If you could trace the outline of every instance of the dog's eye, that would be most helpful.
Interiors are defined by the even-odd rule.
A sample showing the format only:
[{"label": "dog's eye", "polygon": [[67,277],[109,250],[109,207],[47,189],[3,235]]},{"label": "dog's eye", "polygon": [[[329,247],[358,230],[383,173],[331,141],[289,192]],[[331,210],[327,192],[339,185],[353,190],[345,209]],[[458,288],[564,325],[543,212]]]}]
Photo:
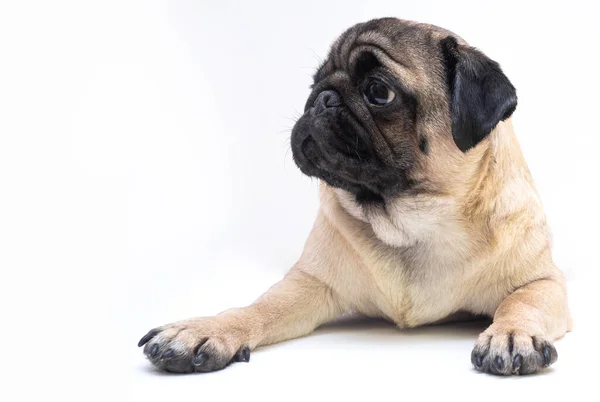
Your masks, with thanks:
[{"label": "dog's eye", "polygon": [[387,104],[391,102],[395,97],[395,93],[386,85],[382,82],[378,80],[373,80],[368,84],[364,93],[364,96],[367,102],[373,105],[378,106],[382,106]]}]

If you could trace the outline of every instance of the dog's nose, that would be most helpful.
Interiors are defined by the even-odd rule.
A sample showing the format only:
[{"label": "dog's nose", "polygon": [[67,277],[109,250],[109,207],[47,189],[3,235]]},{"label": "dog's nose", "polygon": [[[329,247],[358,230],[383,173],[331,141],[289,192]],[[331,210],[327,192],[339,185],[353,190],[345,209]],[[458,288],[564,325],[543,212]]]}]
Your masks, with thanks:
[{"label": "dog's nose", "polygon": [[316,114],[322,113],[325,109],[340,106],[341,104],[341,100],[340,96],[336,91],[332,90],[325,90],[319,94],[314,102],[313,108]]}]

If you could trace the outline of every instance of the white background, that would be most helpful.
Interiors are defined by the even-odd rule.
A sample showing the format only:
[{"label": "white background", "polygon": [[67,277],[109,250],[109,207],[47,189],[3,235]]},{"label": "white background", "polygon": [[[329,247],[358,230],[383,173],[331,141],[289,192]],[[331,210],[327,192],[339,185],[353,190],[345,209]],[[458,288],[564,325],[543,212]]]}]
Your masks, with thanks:
[{"label": "white background", "polygon": [[[37,397],[85,400],[244,400],[417,398],[508,399],[557,397],[589,388],[598,360],[596,326],[598,255],[598,161],[599,137],[598,13],[593,2],[459,1],[315,1],[27,2],[14,0],[0,3],[0,288],[3,393],[15,392],[10,401]],[[302,176],[293,163],[288,144],[290,130],[304,105],[313,72],[335,38],[353,23],[386,15],[432,23],[454,31],[499,62],[519,92],[519,105],[514,116],[516,129],[555,235],[554,259],[568,276],[576,330],[557,343],[560,358],[554,367],[543,375],[505,379],[476,374],[470,367],[469,353],[481,326],[467,324],[400,332],[386,324],[365,322],[329,327],[312,336],[255,351],[249,364],[238,364],[214,374],[181,376],[156,374],[134,345],[149,328],[189,316],[211,315],[230,307],[248,304],[285,273],[298,257],[318,208],[316,182]]]}]

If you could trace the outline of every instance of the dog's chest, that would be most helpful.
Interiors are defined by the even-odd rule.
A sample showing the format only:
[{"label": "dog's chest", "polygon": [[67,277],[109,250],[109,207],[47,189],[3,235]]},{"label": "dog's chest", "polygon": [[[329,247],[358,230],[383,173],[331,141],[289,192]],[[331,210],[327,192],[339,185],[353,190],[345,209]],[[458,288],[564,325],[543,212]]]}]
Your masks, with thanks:
[{"label": "dog's chest", "polygon": [[441,203],[432,204],[421,203],[420,206],[403,209],[397,204],[393,215],[371,215],[371,226],[377,239],[385,244],[375,245],[367,265],[378,288],[384,296],[380,306],[400,326],[413,326],[440,320],[459,309],[465,297],[463,284],[472,272],[472,267],[465,263],[472,251],[472,243],[469,234],[457,219],[453,219],[453,205]]},{"label": "dog's chest", "polygon": [[[466,263],[473,254],[472,236],[462,221],[453,200],[420,198],[401,199],[380,209],[371,207],[359,207],[349,198],[338,197],[343,210],[355,219],[344,218],[342,214],[336,215],[336,221],[361,259],[360,270],[366,270],[368,280],[361,283],[361,292],[371,295],[363,310],[371,312],[375,309],[401,326],[413,326],[438,321],[464,307],[465,295],[465,284],[477,269],[473,264]],[[354,278],[364,276],[348,272]]]},{"label": "dog's chest", "polygon": [[[459,241],[454,245],[447,243],[442,245],[433,243],[424,245],[418,244],[413,246],[408,250],[390,252],[386,255],[380,255],[377,261],[373,261],[368,268],[373,276],[376,288],[380,291],[383,296],[379,301],[379,308],[384,312],[401,327],[410,327],[438,321],[461,309],[465,296],[464,284],[471,271],[470,267],[460,265],[456,250],[460,243]],[[438,249],[437,253],[433,248]]]}]

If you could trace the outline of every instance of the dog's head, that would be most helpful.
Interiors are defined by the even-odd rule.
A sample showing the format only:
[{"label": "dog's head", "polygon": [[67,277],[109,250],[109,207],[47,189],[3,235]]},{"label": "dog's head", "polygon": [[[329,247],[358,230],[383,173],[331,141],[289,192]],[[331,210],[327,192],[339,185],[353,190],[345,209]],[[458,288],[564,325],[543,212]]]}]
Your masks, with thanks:
[{"label": "dog's head", "polygon": [[458,158],[485,139],[499,122],[509,117],[516,108],[517,100],[515,89],[496,63],[451,32],[438,27],[390,18],[384,18],[356,25],[341,35],[332,47],[327,59],[317,70],[304,113],[293,128],[291,140],[294,160],[304,174],[322,179],[330,185],[354,193],[357,202],[381,200],[417,190],[427,179],[427,165],[439,164],[445,153]]}]

